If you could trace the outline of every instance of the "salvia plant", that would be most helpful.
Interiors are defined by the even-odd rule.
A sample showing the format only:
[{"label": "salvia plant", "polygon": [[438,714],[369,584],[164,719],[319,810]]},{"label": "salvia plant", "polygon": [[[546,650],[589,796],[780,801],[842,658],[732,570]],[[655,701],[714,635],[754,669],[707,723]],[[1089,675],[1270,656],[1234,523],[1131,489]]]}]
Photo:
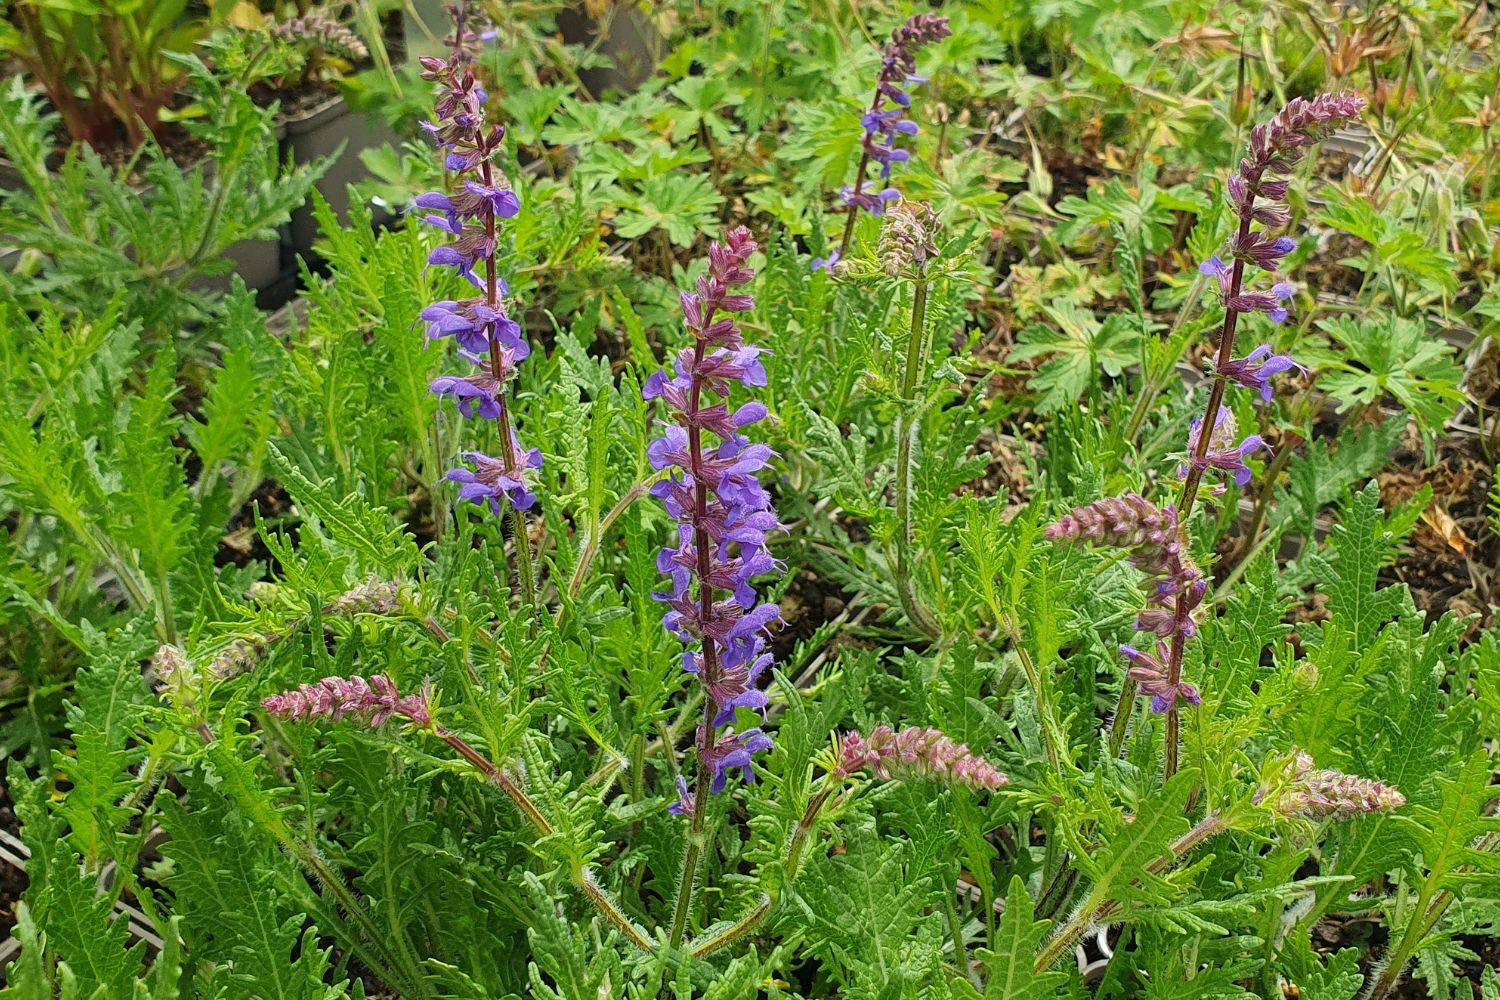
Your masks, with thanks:
[{"label": "salvia plant", "polygon": [[[315,172],[277,164],[270,121],[241,91],[298,47],[359,57],[340,7],[299,8],[234,42],[240,63],[189,67],[218,116],[193,126],[224,167],[183,176],[152,145],[119,172],[85,149],[54,153],[51,112],[19,81],[0,131],[28,186],[0,202],[23,258],[0,282],[0,723],[3,1000],[66,998],[1041,998],[1497,999],[1500,646],[1493,624],[1500,517],[1491,453],[1493,351],[1449,346],[1463,322],[1485,330],[1487,263],[1453,234],[1491,221],[1480,125],[1427,121],[1439,106],[1481,123],[1494,69],[1472,14],[1434,6],[1393,15],[1155,7],[755,3],[703,4],[588,5],[585,43],[560,5],[453,4],[446,36],[410,68],[410,144],[381,158],[384,225],[355,197],[347,225],[317,196],[321,265],[303,265],[299,305],[268,318],[245,289],[198,285],[231,241],[261,234],[306,196]],[[634,34],[658,69],[626,91],[608,53]],[[141,163],[156,191],[124,196]]]}]

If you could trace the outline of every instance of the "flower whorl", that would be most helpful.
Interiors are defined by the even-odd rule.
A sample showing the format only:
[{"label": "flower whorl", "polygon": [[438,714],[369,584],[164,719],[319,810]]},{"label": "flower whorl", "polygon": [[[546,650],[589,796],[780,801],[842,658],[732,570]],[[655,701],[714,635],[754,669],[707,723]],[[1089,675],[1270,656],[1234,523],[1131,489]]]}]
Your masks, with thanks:
[{"label": "flower whorl", "polygon": [[940,227],[937,215],[928,202],[901,202],[887,214],[880,236],[879,253],[881,264],[886,273],[893,277],[909,267],[922,272],[929,259],[937,256],[939,251],[936,242]]},{"label": "flower whorl", "polygon": [[269,30],[270,35],[278,40],[292,44],[321,48],[345,57],[354,62],[361,61],[369,56],[368,48],[355,32],[343,24],[321,13],[314,11],[274,24]]},{"label": "flower whorl", "polygon": [[[1280,324],[1288,314],[1283,304],[1292,298],[1293,287],[1276,273],[1280,261],[1296,247],[1294,239],[1273,232],[1292,220],[1284,201],[1290,183],[1285,177],[1312,146],[1341,124],[1357,116],[1364,106],[1364,99],[1352,94],[1323,94],[1310,100],[1295,98],[1269,121],[1252,128],[1247,156],[1241,160],[1237,172],[1228,180],[1228,198],[1241,224],[1225,248],[1227,260],[1216,254],[1198,268],[1203,274],[1215,277],[1223,306],[1232,313],[1261,312]],[[1243,271],[1249,263],[1269,273],[1270,288],[1266,291],[1250,291],[1244,286]],[[1258,223],[1264,228],[1252,230],[1251,223]]]}]

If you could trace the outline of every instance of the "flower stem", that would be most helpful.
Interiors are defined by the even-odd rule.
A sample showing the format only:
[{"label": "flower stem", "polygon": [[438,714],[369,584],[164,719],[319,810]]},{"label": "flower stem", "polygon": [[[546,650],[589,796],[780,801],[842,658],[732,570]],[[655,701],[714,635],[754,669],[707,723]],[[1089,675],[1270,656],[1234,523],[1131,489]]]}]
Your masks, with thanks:
[{"label": "flower stem", "polygon": [[748,935],[773,910],[774,902],[770,894],[762,893],[755,907],[738,921],[703,939],[690,945],[688,952],[694,958],[702,958]]},{"label": "flower stem", "polygon": [[[821,810],[838,786],[838,782],[830,774],[825,780],[823,787],[812,797],[797,824],[789,841],[786,856],[783,862],[783,886],[790,885],[798,875],[803,851]],[[755,906],[741,919],[689,945],[688,952],[695,958],[701,958],[747,935],[773,911],[777,897],[764,892]]]},{"label": "flower stem", "polygon": [[897,528],[894,582],[903,611],[914,626],[931,636],[937,636],[942,629],[918,601],[912,579],[910,551],[916,540],[912,512],[912,455],[914,440],[919,428],[919,408],[914,398],[921,371],[926,339],[927,280],[919,270],[915,288],[905,366],[901,387],[900,413],[896,425],[898,439],[895,475],[895,497]]},{"label": "flower stem", "polygon": [[[504,371],[500,345],[494,322],[485,323],[492,377],[497,382],[496,399],[499,409],[498,422],[501,439],[501,460],[506,476],[517,478],[515,433],[512,425],[508,393],[501,380]],[[536,589],[528,526],[524,513],[512,504],[513,543],[516,554],[516,566],[523,605],[532,611],[531,632],[535,634]],[[491,311],[499,312],[498,270],[495,259],[497,230],[494,206],[486,204],[484,217],[490,253],[485,259],[485,284],[486,304]],[[486,189],[494,189],[493,167],[486,158],[480,165],[482,183]]]},{"label": "flower stem", "polygon": [[[1068,921],[1058,928],[1038,953],[1034,965],[1034,973],[1040,974],[1053,966],[1066,949],[1093,924],[1106,919],[1119,911],[1119,904],[1096,889],[1074,913]],[[1170,845],[1167,854],[1152,861],[1145,868],[1147,874],[1160,874],[1199,844],[1228,827],[1220,813],[1209,813],[1204,819]]]},{"label": "flower stem", "polygon": [[[852,233],[858,213],[858,209],[854,202],[862,191],[867,168],[870,161],[870,153],[868,143],[863,143],[863,151],[856,172],[851,201],[847,207],[848,211],[838,253],[840,258],[847,254],[852,238]],[[882,91],[877,87],[869,109],[870,113],[879,109]]]},{"label": "flower stem", "polygon": [[[1241,293],[1245,261],[1236,255],[1232,266],[1229,290],[1225,298],[1225,313],[1212,384],[1185,481],[1178,516],[1186,547],[1191,513],[1199,491],[1212,434],[1225,393],[1226,379],[1221,371],[1231,361],[1239,312],[1228,304]],[[1169,780],[1178,770],[1178,738],[1180,726],[1178,705],[1175,698],[1166,713],[1163,779]],[[1171,639],[1167,683],[1174,688],[1180,683],[1185,638],[1179,629]],[[1252,206],[1247,206],[1241,217],[1236,246],[1248,237],[1253,217]],[[1189,593],[1185,590],[1177,595],[1175,612],[1179,621],[1187,620]]]},{"label": "flower stem", "polygon": [[[672,947],[678,946],[683,938],[696,886],[698,868],[703,848],[707,804],[706,793],[711,780],[708,762],[714,739],[715,721],[721,709],[712,692],[719,670],[718,651],[713,641],[705,635],[700,643],[701,678],[705,695],[702,721],[696,739],[698,763],[697,779],[693,787],[690,826],[684,853],[682,872],[669,937]],[[695,345],[693,368],[694,373],[687,416],[691,471],[694,483],[694,546],[697,563],[698,597],[701,621],[708,622],[712,615],[714,588],[710,585],[712,545],[706,526],[708,510],[708,485],[702,467],[703,442],[697,415],[700,408],[702,384],[697,375],[706,353],[706,342],[700,338]],[[701,325],[706,329],[712,324],[713,310],[710,306]]]},{"label": "flower stem", "polygon": [[[435,725],[430,732],[461,756],[485,777],[487,781],[504,792],[543,838],[553,836],[557,831],[522,788],[501,769],[456,733]],[[639,949],[648,954],[654,949],[648,934],[632,922],[600,884],[589,866],[576,862],[570,865],[569,878],[610,924],[614,926]]]}]

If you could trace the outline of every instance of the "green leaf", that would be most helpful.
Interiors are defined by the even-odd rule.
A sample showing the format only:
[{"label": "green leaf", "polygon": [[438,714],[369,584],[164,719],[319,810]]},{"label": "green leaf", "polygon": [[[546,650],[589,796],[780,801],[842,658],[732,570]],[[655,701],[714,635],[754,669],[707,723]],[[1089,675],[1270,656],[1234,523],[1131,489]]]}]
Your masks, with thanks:
[{"label": "green leaf", "polygon": [[318,484],[307,478],[275,445],[270,445],[269,454],[277,476],[305,513],[315,517],[332,539],[357,554],[367,567],[380,569],[388,578],[396,574],[399,568],[416,564],[417,552],[413,536],[392,520],[385,508],[371,506],[361,493],[350,493],[341,498],[335,497],[330,489],[330,479]]},{"label": "green leaf", "polygon": [[170,796],[163,800],[162,825],[172,835],[162,851],[172,864],[166,884],[174,893],[174,911],[184,919],[183,934],[194,959],[222,966],[226,1000],[319,1000],[324,995],[323,976],[329,961],[328,950],[318,944],[315,928],[304,931],[306,915],[292,904],[287,888],[291,880],[303,878],[286,855],[254,833],[249,823],[206,783],[195,778],[188,781],[193,808],[189,809]]},{"label": "green leaf", "polygon": [[985,965],[987,977],[983,996],[988,1000],[1045,1000],[1058,996],[1069,977],[1061,972],[1049,971],[1038,974],[1033,972],[1033,962],[1046,937],[1051,921],[1032,919],[1034,905],[1020,876],[1013,876],[1008,889],[1005,908],[991,949],[979,951],[979,958]]},{"label": "green leaf", "polygon": [[1373,641],[1381,626],[1399,613],[1404,597],[1404,588],[1379,588],[1379,571],[1393,557],[1395,548],[1415,524],[1430,492],[1418,494],[1410,505],[1387,520],[1381,516],[1378,484],[1372,480],[1361,491],[1352,494],[1343,506],[1341,521],[1335,526],[1329,554],[1308,556],[1308,562],[1319,579],[1333,615],[1332,626],[1348,631],[1354,649],[1362,649]]},{"label": "green leaf", "polygon": [[719,227],[716,214],[724,199],[702,174],[678,172],[649,178],[642,183],[639,192],[624,199],[626,207],[615,220],[616,231],[623,237],[634,239],[658,229],[664,230],[673,244],[684,247],[692,246],[700,234],[717,234]]},{"label": "green leaf", "polygon": [[1425,322],[1386,312],[1372,322],[1347,315],[1317,322],[1318,327],[1344,346],[1343,352],[1330,348],[1307,351],[1307,360],[1319,369],[1319,385],[1341,402],[1339,413],[1355,407],[1379,405],[1389,395],[1410,413],[1425,431],[1438,431],[1465,399],[1460,388],[1462,371],[1452,358],[1453,348],[1430,331]]},{"label": "green leaf", "polygon": [[1031,386],[1041,393],[1035,408],[1041,413],[1053,413],[1075,403],[1089,387],[1096,384],[1101,370],[1113,377],[1119,376],[1125,367],[1138,359],[1140,333],[1131,317],[1112,312],[1101,324],[1092,312],[1064,300],[1055,300],[1042,308],[1052,325],[1036,324],[1022,331],[1007,360],[1012,362],[1051,355],[1031,379]]}]

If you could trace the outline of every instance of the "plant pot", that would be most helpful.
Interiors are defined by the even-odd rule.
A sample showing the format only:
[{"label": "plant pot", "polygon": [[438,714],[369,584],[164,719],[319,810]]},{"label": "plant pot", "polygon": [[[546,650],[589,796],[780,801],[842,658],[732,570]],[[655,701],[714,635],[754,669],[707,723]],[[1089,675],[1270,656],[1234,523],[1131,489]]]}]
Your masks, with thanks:
[{"label": "plant pot", "polygon": [[189,286],[196,290],[228,293],[233,277],[237,275],[250,291],[265,292],[283,278],[289,271],[283,267],[283,239],[247,240],[231,245],[222,256],[233,264],[233,270],[222,274],[196,277]]},{"label": "plant pot", "polygon": [[596,97],[611,89],[632,93],[655,71],[663,40],[653,21],[637,5],[618,3],[610,18],[603,22],[589,16],[575,5],[558,13],[557,24],[565,43],[597,46],[597,51],[609,58],[611,65],[584,70],[579,74],[586,87]]},{"label": "plant pot", "polygon": [[[358,156],[362,150],[400,141],[399,137],[384,124],[350,110],[343,98],[336,96],[284,122],[284,151],[296,164],[304,164],[320,157],[338,156],[315,187],[342,222],[347,220],[349,201],[348,186],[370,176]],[[290,244],[293,254],[309,255],[320,231],[311,207],[307,205],[294,212],[290,226]],[[376,223],[385,221],[382,213],[377,213]]]},{"label": "plant pot", "polygon": [[[277,226],[276,236],[268,239],[248,239],[232,244],[222,252],[222,257],[233,265],[231,270],[222,274],[197,276],[190,281],[189,286],[192,290],[226,293],[231,289],[233,277],[237,276],[242,280],[247,289],[263,297],[267,290],[290,275],[295,279],[295,269],[291,264],[287,250],[287,224]],[[211,158],[202,163],[207,177],[214,177],[218,163]]]}]

